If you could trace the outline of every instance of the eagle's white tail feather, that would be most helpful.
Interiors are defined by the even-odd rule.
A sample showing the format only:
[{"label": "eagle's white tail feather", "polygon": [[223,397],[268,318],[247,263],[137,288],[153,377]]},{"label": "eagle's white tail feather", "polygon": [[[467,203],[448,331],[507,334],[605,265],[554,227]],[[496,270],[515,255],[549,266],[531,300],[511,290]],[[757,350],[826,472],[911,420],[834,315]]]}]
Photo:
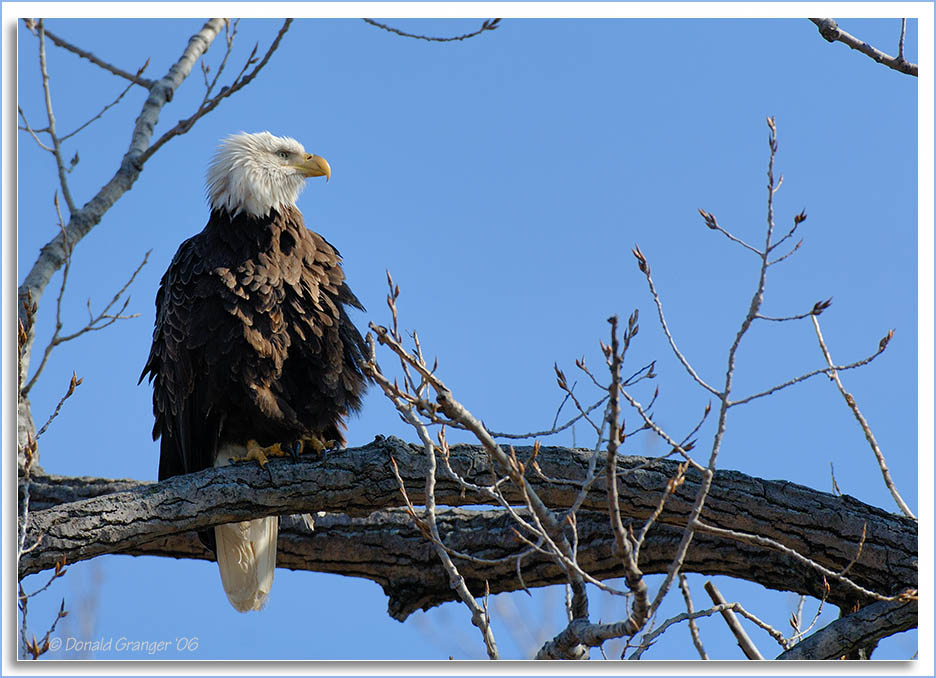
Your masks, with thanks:
[{"label": "eagle's white tail feather", "polygon": [[223,587],[231,604],[240,612],[262,609],[272,586],[275,568],[278,531],[278,518],[273,516],[260,519],[216,526],[215,531],[217,560]]},{"label": "eagle's white tail feather", "polygon": [[[223,587],[228,598],[234,608],[241,612],[261,609],[264,605],[272,586],[275,571],[278,531],[278,516],[271,516],[266,518],[215,526],[216,554]],[[246,452],[244,447],[225,446],[218,454],[215,460],[215,467],[227,464],[232,457],[243,456]]]}]

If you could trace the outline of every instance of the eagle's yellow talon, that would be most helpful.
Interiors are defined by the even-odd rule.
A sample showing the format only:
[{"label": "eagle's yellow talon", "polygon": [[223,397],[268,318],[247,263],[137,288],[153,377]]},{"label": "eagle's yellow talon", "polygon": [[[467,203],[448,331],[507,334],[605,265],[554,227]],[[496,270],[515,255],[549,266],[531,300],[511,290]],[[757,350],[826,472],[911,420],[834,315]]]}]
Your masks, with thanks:
[{"label": "eagle's yellow talon", "polygon": [[270,457],[281,457],[287,455],[282,449],[280,443],[275,443],[271,446],[265,447],[260,446],[256,441],[251,439],[247,443],[247,453],[245,457],[231,459],[236,462],[245,461],[256,461],[263,469],[268,462]]},{"label": "eagle's yellow talon", "polygon": [[307,446],[312,448],[312,449],[317,455],[321,456],[322,452],[336,445],[335,440],[324,440],[316,434],[312,436],[302,436],[299,441],[300,445],[299,454],[305,453]]}]

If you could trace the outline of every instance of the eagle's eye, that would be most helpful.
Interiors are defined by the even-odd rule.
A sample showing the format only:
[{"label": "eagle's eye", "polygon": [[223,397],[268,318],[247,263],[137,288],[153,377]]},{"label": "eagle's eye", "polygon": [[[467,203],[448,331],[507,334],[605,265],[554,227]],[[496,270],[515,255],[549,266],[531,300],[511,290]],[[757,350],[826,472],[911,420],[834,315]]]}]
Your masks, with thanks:
[{"label": "eagle's eye", "polygon": [[281,150],[276,153],[278,157],[284,160],[288,159],[289,155],[288,152],[284,150]]}]

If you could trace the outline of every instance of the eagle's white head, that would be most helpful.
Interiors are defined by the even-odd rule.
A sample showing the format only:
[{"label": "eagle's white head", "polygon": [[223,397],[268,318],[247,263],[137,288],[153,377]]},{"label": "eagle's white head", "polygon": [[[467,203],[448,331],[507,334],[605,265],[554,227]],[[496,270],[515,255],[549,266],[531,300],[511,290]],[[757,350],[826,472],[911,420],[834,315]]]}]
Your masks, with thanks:
[{"label": "eagle's white head", "polygon": [[257,133],[238,133],[223,139],[207,173],[207,192],[212,209],[226,208],[231,217],[243,212],[256,217],[266,217],[273,207],[294,206],[307,178],[318,176],[330,177],[330,166],[323,157],[306,153],[302,145],[292,138],[276,136],[266,131]]}]

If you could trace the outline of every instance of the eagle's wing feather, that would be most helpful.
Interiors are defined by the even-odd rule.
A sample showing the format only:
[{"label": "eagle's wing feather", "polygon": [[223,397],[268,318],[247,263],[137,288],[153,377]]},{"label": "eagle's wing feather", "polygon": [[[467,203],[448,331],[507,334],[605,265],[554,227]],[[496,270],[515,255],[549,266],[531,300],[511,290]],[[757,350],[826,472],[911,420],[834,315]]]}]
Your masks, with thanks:
[{"label": "eagle's wing feather", "polygon": [[161,436],[159,480],[211,467],[217,450],[219,432],[223,424],[223,411],[216,407],[213,390],[204,377],[213,370],[212,363],[223,358],[231,330],[221,312],[218,299],[219,286],[206,269],[212,258],[200,235],[183,243],[162,279],[156,301],[156,321],[152,348],[141,378],[149,372],[154,388],[154,439]]},{"label": "eagle's wing feather", "polygon": [[290,239],[294,243],[295,259],[302,264],[285,272],[284,279],[285,299],[281,306],[287,331],[291,338],[288,361],[277,384],[279,393],[290,400],[299,419],[308,431],[343,444],[343,418],[359,409],[365,382],[358,363],[365,350],[364,340],[347,315],[346,305],[363,308],[346,284],[339,254],[324,238],[304,227],[300,213],[296,210],[288,218]]}]

